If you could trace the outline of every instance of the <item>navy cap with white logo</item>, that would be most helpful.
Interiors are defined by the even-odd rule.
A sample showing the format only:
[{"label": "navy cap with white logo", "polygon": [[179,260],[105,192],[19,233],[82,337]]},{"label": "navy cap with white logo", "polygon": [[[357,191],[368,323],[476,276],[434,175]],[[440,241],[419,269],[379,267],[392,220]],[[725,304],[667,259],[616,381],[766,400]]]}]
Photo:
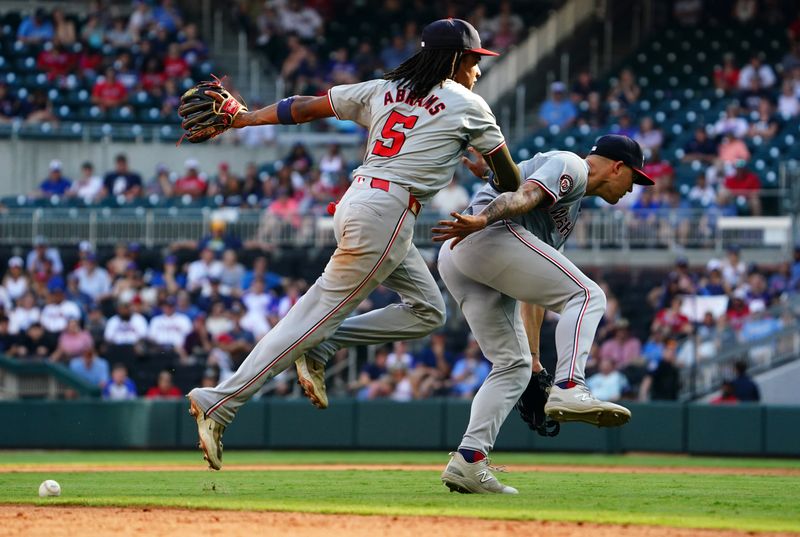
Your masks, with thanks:
[{"label": "navy cap with white logo", "polygon": [[656,184],[643,170],[645,161],[641,147],[636,141],[626,136],[609,134],[599,137],[592,148],[589,154],[595,154],[616,161],[621,161],[632,169],[634,173],[634,183],[649,186]]},{"label": "navy cap with white logo", "polygon": [[477,31],[469,22],[459,19],[448,18],[435,21],[426,26],[422,32],[421,45],[423,49],[434,50],[457,50],[489,56],[499,56],[498,53],[482,48],[480,37]]}]

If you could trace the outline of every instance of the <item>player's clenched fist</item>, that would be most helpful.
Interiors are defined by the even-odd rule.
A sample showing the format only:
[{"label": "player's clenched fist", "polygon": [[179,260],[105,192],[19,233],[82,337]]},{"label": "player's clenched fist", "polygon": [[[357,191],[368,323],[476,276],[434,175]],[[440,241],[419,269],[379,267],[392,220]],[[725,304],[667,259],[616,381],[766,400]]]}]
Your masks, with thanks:
[{"label": "player's clenched fist", "polygon": [[215,137],[232,127],[237,116],[242,112],[247,112],[248,108],[228,91],[216,76],[213,81],[205,81],[188,90],[182,95],[178,113],[183,120],[182,127],[185,131],[184,138],[193,143],[203,142]]}]

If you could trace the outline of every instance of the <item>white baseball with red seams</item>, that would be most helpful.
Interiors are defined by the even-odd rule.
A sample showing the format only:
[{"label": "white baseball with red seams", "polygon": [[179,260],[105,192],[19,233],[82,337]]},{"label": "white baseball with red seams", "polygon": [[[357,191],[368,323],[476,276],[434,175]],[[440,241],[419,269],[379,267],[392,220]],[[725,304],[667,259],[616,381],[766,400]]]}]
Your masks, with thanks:
[{"label": "white baseball with red seams", "polygon": [[60,496],[61,492],[61,488],[58,482],[51,480],[46,480],[40,484],[38,492],[40,497],[53,497]]}]

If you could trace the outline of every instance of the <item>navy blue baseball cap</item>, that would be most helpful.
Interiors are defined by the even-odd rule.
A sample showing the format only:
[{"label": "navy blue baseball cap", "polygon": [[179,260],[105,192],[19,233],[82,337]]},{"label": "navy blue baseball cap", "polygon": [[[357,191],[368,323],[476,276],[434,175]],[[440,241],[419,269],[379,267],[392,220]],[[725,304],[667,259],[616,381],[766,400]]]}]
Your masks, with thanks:
[{"label": "navy blue baseball cap", "polygon": [[477,31],[469,22],[459,19],[448,18],[439,20],[429,24],[423,29],[421,39],[421,48],[429,50],[456,50],[488,56],[499,56],[498,53],[482,48],[480,37]]},{"label": "navy blue baseball cap", "polygon": [[632,169],[634,173],[633,182],[640,185],[651,186],[656,183],[643,170],[645,161],[641,147],[635,140],[623,135],[618,135],[610,134],[599,137],[592,148],[589,154],[595,154],[616,161],[621,161]]}]

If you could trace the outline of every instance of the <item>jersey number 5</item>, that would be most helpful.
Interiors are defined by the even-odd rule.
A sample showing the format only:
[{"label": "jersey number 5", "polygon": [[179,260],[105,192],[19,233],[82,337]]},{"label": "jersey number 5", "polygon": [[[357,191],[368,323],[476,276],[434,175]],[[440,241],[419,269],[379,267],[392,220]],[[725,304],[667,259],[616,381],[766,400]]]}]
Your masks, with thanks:
[{"label": "jersey number 5", "polygon": [[404,128],[409,130],[413,128],[418,120],[418,116],[406,116],[393,110],[381,132],[381,136],[386,140],[391,142],[389,146],[382,140],[377,140],[372,150],[372,154],[384,157],[393,157],[399,153],[406,139],[405,133],[394,130],[395,125],[399,125]]}]

